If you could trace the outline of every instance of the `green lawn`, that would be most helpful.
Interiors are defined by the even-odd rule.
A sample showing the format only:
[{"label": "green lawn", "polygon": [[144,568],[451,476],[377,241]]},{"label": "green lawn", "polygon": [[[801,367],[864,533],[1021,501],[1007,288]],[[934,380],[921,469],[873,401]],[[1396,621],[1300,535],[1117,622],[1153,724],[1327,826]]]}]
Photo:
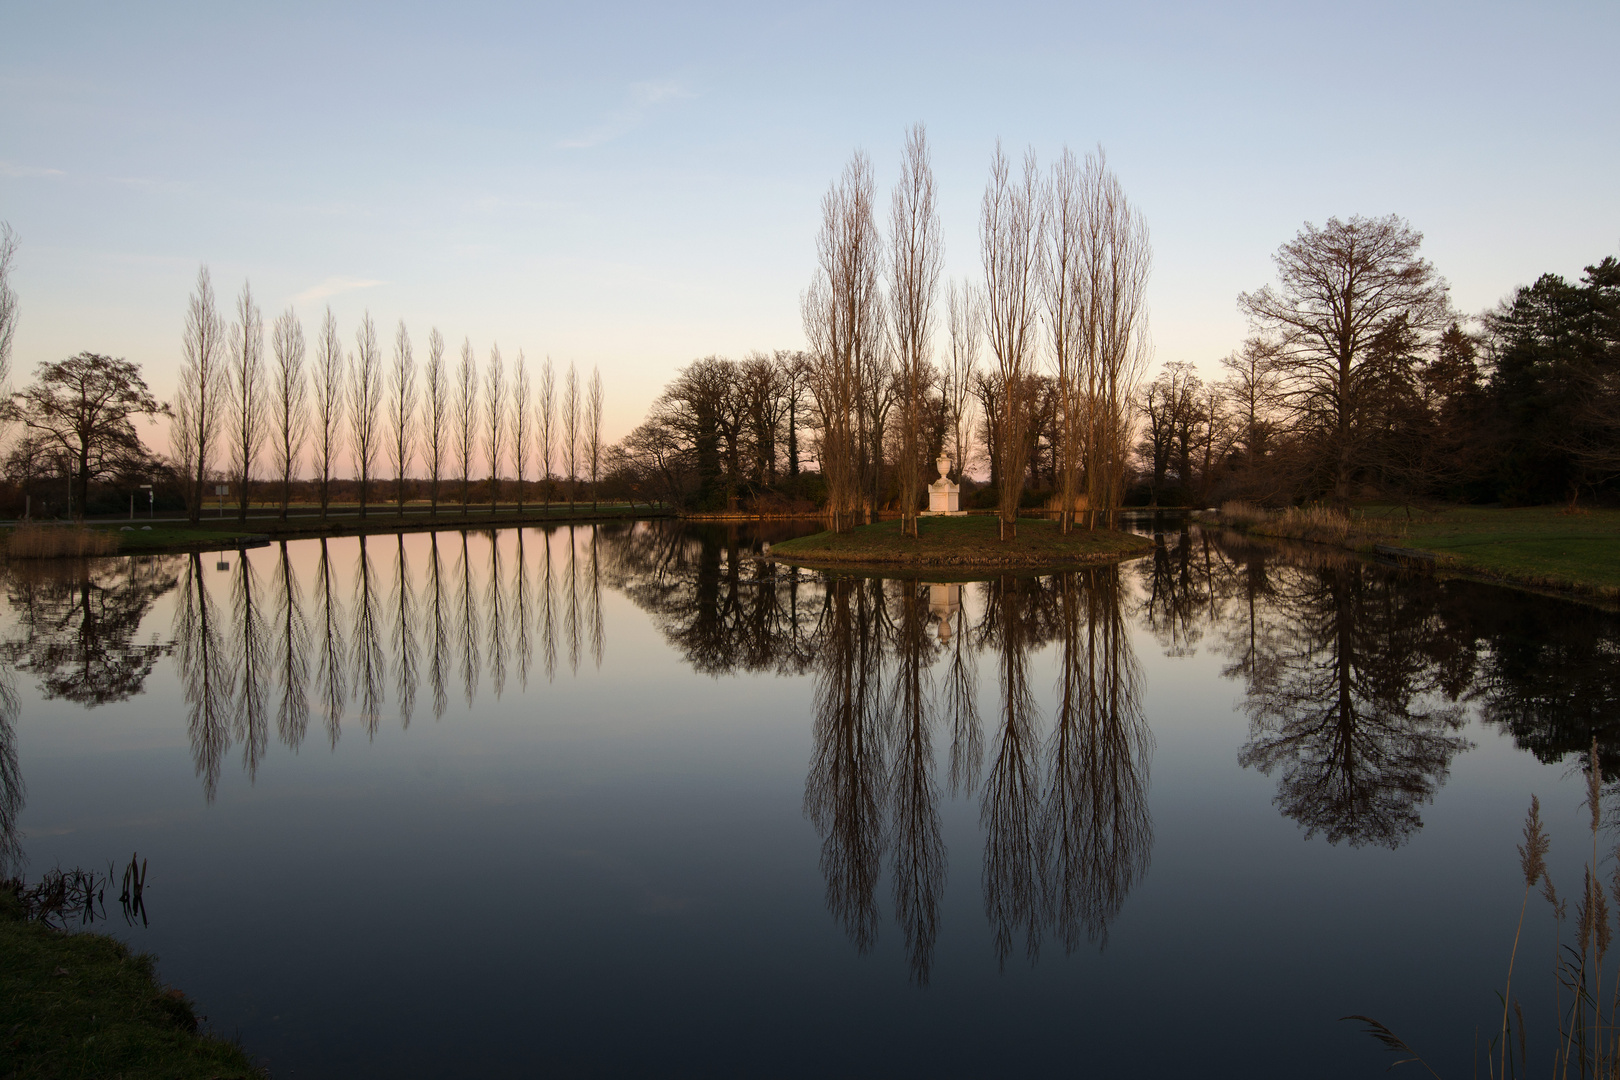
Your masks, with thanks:
[{"label": "green lawn", "polygon": [[12,893],[0,890],[0,1075],[19,1078],[149,1078],[153,1080],[257,1077],[261,1075],[238,1046],[196,1031],[196,1017],[184,996],[157,983],[151,957],[133,955],[121,942],[95,933],[64,933],[22,918],[21,907]]},{"label": "green lawn", "polygon": [[1531,584],[1576,588],[1612,595],[1620,592],[1620,510],[1595,509],[1572,515],[1557,507],[1502,508],[1452,507],[1415,512],[1409,525],[1404,509],[1370,506],[1357,513],[1373,531],[1393,537],[1389,542],[1442,555],[1454,567]]},{"label": "green lawn", "polygon": [[902,535],[899,521],[886,521],[858,527],[843,533],[824,532],[774,545],[771,552],[785,561],[810,564],[975,567],[1059,565],[1098,562],[1141,554],[1151,549],[1151,540],[1132,534],[1107,530],[1077,530],[1062,536],[1055,521],[1035,518],[1019,519],[1016,540],[1001,541],[997,518],[991,514],[962,517],[920,519],[919,538]]}]

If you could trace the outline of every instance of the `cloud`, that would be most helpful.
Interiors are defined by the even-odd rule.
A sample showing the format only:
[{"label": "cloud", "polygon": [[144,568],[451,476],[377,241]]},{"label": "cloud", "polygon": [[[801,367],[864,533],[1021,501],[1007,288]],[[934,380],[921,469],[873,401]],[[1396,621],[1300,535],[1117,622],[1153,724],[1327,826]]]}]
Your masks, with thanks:
[{"label": "cloud", "polygon": [[21,165],[5,161],[0,161],[0,176],[15,178],[53,177],[66,175],[62,170],[56,169]]},{"label": "cloud", "polygon": [[627,104],[609,115],[603,123],[581,135],[559,141],[555,147],[563,149],[579,149],[593,147],[613,140],[640,126],[654,109],[666,102],[695,97],[695,93],[677,80],[633,82],[627,89]]},{"label": "cloud", "polygon": [[323,300],[345,292],[373,287],[384,284],[383,280],[340,277],[332,277],[293,296],[293,302],[298,303]]}]

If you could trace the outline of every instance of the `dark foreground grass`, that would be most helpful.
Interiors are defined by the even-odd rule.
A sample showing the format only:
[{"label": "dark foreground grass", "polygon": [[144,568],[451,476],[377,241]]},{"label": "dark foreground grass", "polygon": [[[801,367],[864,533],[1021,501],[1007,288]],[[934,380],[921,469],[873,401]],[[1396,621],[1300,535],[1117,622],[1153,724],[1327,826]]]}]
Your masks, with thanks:
[{"label": "dark foreground grass", "polygon": [[197,1018],[185,996],[156,982],[152,957],[133,955],[121,942],[95,933],[66,933],[23,918],[23,909],[12,892],[0,890],[0,1077],[32,1078],[176,1078],[242,1078],[263,1076],[238,1046],[197,1032]]},{"label": "dark foreground grass", "polygon": [[1016,540],[1001,541],[997,517],[990,515],[972,515],[963,517],[923,518],[919,523],[919,538],[901,534],[899,521],[884,521],[840,533],[824,532],[774,545],[771,554],[785,561],[814,566],[884,566],[982,568],[1079,565],[1116,560],[1146,553],[1153,545],[1148,538],[1107,529],[1077,529],[1062,535],[1055,521],[1033,518],[1018,519]]}]

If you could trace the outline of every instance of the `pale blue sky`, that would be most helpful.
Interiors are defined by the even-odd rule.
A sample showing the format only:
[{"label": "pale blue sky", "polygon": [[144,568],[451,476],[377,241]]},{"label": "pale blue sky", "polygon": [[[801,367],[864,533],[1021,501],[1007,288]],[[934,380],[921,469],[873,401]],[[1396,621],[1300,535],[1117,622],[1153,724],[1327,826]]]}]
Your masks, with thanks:
[{"label": "pale blue sky", "polygon": [[1212,363],[1242,340],[1234,296],[1269,279],[1271,253],[1308,219],[1395,212],[1412,221],[1463,310],[1477,311],[1547,269],[1569,274],[1620,246],[1620,111],[1613,92],[1620,5],[1351,4],[1321,5],[627,5],[29,4],[0,0],[0,215],[23,236],[16,281],[22,304],[13,371],[88,348],[141,361],[160,395],[173,393],[184,304],[199,262],[229,299],[249,277],[267,317],[294,303],[309,328],[329,301],[349,335],[364,308],[388,331],[403,316],[420,344],[434,324],[453,342],[602,368],[613,438],[631,427],[677,366],[700,355],[802,345],[798,299],[812,272],[819,197],[857,146],[871,154],[882,187],[893,181],[904,127],[922,119],[933,141],[951,273],[977,274],[976,209],[996,137],[1014,153],[1102,146],[1153,230],[1152,321],[1158,359]]}]

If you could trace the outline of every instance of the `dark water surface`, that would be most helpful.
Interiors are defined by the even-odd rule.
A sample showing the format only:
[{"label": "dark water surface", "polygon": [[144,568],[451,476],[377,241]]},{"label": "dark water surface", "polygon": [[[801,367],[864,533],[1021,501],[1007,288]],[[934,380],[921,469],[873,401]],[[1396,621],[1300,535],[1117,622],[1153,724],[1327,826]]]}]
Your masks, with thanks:
[{"label": "dark water surface", "polygon": [[[951,585],[798,572],[759,559],[759,541],[793,534],[655,523],[310,541],[209,555],[101,560],[82,570],[13,565],[0,644],[9,691],[0,702],[0,824],[29,871],[147,858],[149,928],[111,924],[279,1076],[1377,1076],[1389,1059],[1341,1015],[1371,1013],[1415,1043],[1445,1075],[1468,1075],[1476,1028],[1489,1032],[1523,891],[1513,847],[1531,793],[1539,794],[1553,833],[1552,867],[1566,893],[1579,890],[1586,749],[1595,733],[1619,766],[1620,619],[1576,604],[1387,570],[1322,550],[1284,550],[1170,525],[1153,555],[1113,568]],[[1550,1041],[1552,921],[1533,900],[1515,988]]]}]

